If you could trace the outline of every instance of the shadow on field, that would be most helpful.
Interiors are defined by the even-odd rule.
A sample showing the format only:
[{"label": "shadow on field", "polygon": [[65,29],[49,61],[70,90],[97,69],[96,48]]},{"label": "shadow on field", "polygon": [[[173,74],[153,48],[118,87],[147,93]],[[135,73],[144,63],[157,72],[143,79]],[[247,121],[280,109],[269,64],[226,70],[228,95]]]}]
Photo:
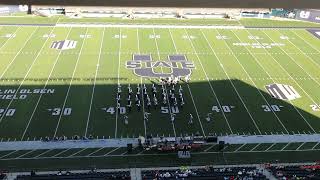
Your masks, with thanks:
[{"label": "shadow on field", "polygon": [[[268,134],[287,133],[294,134],[319,132],[320,123],[319,118],[297,107],[292,106],[289,102],[271,97],[266,89],[260,90],[240,80],[216,80],[209,83],[205,81],[189,83],[181,83],[185,104],[183,108],[180,107],[174,125],[170,122],[170,114],[161,113],[160,107],[147,109],[145,104],[145,111],[151,113],[149,120],[144,125],[143,110],[137,111],[134,98],[137,85],[128,79],[122,78],[121,106],[125,107],[127,103],[127,84],[131,83],[134,93],[132,99],[133,108],[131,112],[121,113],[116,117],[116,113],[111,113],[107,111],[110,107],[114,108],[116,104],[117,82],[97,79],[93,95],[92,96],[93,85],[81,85],[89,82],[74,80],[69,92],[69,81],[56,81],[62,85],[48,85],[39,102],[40,90],[45,85],[26,85],[21,87],[16,96],[24,99],[10,100],[5,98],[11,97],[19,86],[0,86],[1,94],[0,111],[6,111],[2,115],[0,122],[0,139],[7,140],[21,139],[25,140],[34,138],[39,139],[47,136],[51,137],[55,135],[59,137],[64,136],[70,138],[75,135],[103,138],[138,137],[139,135],[166,136],[202,135],[251,134]],[[162,105],[161,90],[159,85],[157,97]],[[125,126],[124,119],[125,113],[129,118],[129,124]],[[152,98],[151,85],[147,84],[148,94]],[[187,124],[191,113],[193,117],[193,124]],[[178,100],[178,86],[175,93]],[[303,99],[307,98],[299,91]],[[16,109],[13,113],[7,109]],[[26,80],[25,84],[34,83]],[[299,87],[292,85],[295,90]],[[205,120],[209,116],[211,121]],[[90,106],[90,118],[88,118]],[[309,107],[310,103],[304,106]],[[266,80],[265,85],[269,85]],[[172,88],[167,86],[167,90]]]}]

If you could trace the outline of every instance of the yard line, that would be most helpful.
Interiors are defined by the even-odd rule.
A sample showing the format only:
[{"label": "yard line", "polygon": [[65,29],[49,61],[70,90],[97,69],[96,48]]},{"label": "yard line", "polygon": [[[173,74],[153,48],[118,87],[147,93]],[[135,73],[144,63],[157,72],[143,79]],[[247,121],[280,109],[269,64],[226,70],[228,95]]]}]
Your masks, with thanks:
[{"label": "yard line", "polygon": [[69,157],[75,156],[75,155],[80,153],[81,152],[82,152],[88,148],[84,148],[68,156]]},{"label": "yard line", "polygon": [[46,152],[41,153],[38,155],[33,158],[37,158],[43,155],[43,154],[47,154],[45,153],[52,151],[54,149],[49,149],[45,151]]},{"label": "yard line", "polygon": [[[24,131],[22,137],[21,135],[21,140],[23,140],[26,133],[32,120],[37,109],[43,95],[44,94],[40,94],[40,95],[37,101],[35,108],[34,108],[30,118],[29,119],[28,123]],[[46,88],[52,73],[53,73],[55,67],[61,54],[62,50],[63,49],[59,50],[58,56],[56,57],[55,62],[51,70],[49,75],[43,88],[44,89]],[[72,28],[70,28],[68,33],[66,37],[68,38],[68,37],[70,33]]]},{"label": "yard line", "polygon": [[[196,112],[197,118],[199,122],[203,135],[206,136],[206,135],[203,128],[202,122],[201,122],[197,107],[195,103],[194,98],[192,92],[188,83],[186,83],[187,85],[190,96],[195,110]],[[178,53],[176,45],[174,40],[170,29],[168,29],[169,31],[170,36],[175,49],[176,53]]]},{"label": "yard line", "polygon": [[62,151],[58,153],[53,156],[50,157],[56,157],[65,152],[73,148],[69,148],[69,149],[62,150]]},{"label": "yard line", "polygon": [[11,152],[0,157],[0,159],[4,159],[3,158],[8,156],[18,151],[19,150],[15,150]]},{"label": "yard line", "polygon": [[100,148],[85,156],[91,156],[91,155],[96,153],[105,148],[106,147],[101,147],[103,148]]},{"label": "yard line", "polygon": [[[309,99],[313,101],[314,104],[317,104],[315,100],[303,89],[300,85],[289,73],[280,63],[278,63],[273,56],[271,56],[278,65],[280,65],[280,66],[289,76],[299,87],[309,98]],[[307,120],[303,116],[300,112],[299,110],[298,112],[304,120],[306,123],[311,129],[315,133],[317,132],[314,129]],[[263,32],[274,44],[274,41],[268,34],[263,31],[260,32]],[[280,47],[281,51],[286,53],[288,57],[290,57],[294,63],[294,61],[293,58],[290,56]],[[311,79],[313,78],[309,75],[309,74],[305,72]],[[301,69],[301,66],[300,67]]]},{"label": "yard line", "polygon": [[[78,56],[74,70],[72,76],[71,80],[69,84],[67,92],[63,105],[62,110],[64,109],[68,98],[72,83],[74,77],[78,64],[82,51],[84,45],[86,40],[86,38],[85,38],[82,43],[79,54],[78,55]],[[57,125],[55,129],[55,131],[53,137],[56,137],[57,130],[58,130],[61,119],[63,113],[60,113],[60,114]],[[87,27],[85,35],[87,35],[88,29]]]},{"label": "yard line", "polygon": [[91,99],[90,102],[89,111],[87,119],[86,127],[85,132],[85,136],[84,134],[85,138],[87,135],[88,127],[90,119],[91,112],[92,106],[95,90],[97,76],[99,68],[101,56],[102,48],[104,40],[105,32],[105,28],[103,28],[103,33],[101,42],[100,46],[100,50],[98,58],[98,62],[97,62],[95,75],[94,79],[94,83],[92,89]]},{"label": "yard line", "polygon": [[218,144],[214,144],[212,145],[208,148],[203,151],[206,152],[208,151],[217,145]]},{"label": "yard line", "polygon": [[[298,47],[289,39],[288,41],[297,49],[301,52],[301,54],[305,56],[306,57],[311,60],[311,62],[317,66],[319,69],[320,67],[320,65],[314,61],[315,60],[311,57],[310,56],[310,55],[305,53],[301,50],[302,49]],[[312,46],[308,43],[306,42],[308,41],[303,40],[301,37],[295,33],[294,34],[300,38],[301,39],[302,39],[302,41],[306,43],[311,47],[319,52],[317,49],[313,48],[313,46]],[[279,34],[283,35],[282,33]]]},{"label": "yard line", "polygon": [[246,145],[247,144],[242,144],[241,146],[234,151],[235,152],[239,151],[240,149]]},{"label": "yard line", "polygon": [[[121,52],[121,44],[122,40],[121,42],[122,37],[121,28],[119,30],[119,43],[118,58],[118,87],[120,84],[120,68]],[[117,138],[117,132],[118,126],[117,128],[118,118],[118,109],[116,108],[116,116],[115,120],[116,118],[115,129],[115,138]],[[116,106],[117,108],[117,100],[116,102]]]},{"label": "yard line", "polygon": [[[10,36],[10,37],[6,39],[5,43],[1,45],[3,46],[0,47],[0,49],[1,51],[3,47],[8,43],[11,38],[12,40],[12,36]],[[20,27],[16,28],[16,29],[14,33],[15,35],[16,33],[21,27]],[[2,28],[2,27],[1,26],[1,28]]]},{"label": "yard line", "polygon": [[[170,105],[168,93],[166,85],[164,85],[164,88],[166,92],[166,96],[167,102],[169,109],[170,117],[171,119],[171,115],[175,113],[172,113],[171,105]],[[160,54],[157,41],[156,39],[157,39],[155,34],[154,27],[153,30],[154,38],[157,50],[158,58],[159,62],[161,59]],[[174,136],[177,137],[176,132],[175,126],[175,122],[174,121],[170,122],[172,123],[173,130],[174,132]],[[163,69],[161,65],[161,70],[163,74]]]},{"label": "yard line", "polygon": [[19,159],[19,158],[31,153],[32,152],[36,151],[36,149],[32,150],[31,150],[23,154],[18,156],[19,157],[15,157],[15,159]]},{"label": "yard line", "polygon": [[[32,68],[34,64],[37,60],[46,44],[49,39],[48,37],[45,42],[43,44],[41,48],[38,52],[37,56],[34,59],[28,70],[21,83],[18,87],[16,92],[15,92],[14,96],[16,96],[19,91],[19,90],[23,84],[25,80]],[[8,106],[7,106],[5,111],[2,116],[0,120],[0,124],[2,122],[3,118],[4,118],[6,113],[8,110],[14,99],[15,98],[11,99]],[[50,33],[51,34],[55,28],[56,27],[53,27]],[[37,30],[39,28],[38,26]]]},{"label": "yard line", "polygon": [[[246,49],[250,54],[253,58],[263,70],[269,77],[273,82],[274,84],[275,82],[272,78],[271,76],[261,64],[257,58],[251,54],[251,51],[245,46]],[[284,129],[285,130],[288,135],[289,133],[289,132],[282,122],[278,116],[275,112],[275,111],[272,110],[272,107],[271,110],[271,111],[274,115],[278,121]],[[269,107],[271,107],[268,101],[267,100],[261,92],[257,87],[255,83],[252,79],[249,74],[247,74],[250,78],[251,82],[253,82],[254,86],[255,86],[259,93],[263,98],[265,102],[266,102]],[[231,30],[232,33],[236,36],[239,41],[241,41],[237,34],[235,33]],[[246,31],[251,35],[247,29]],[[256,39],[254,40],[259,43]]]},{"label": "yard line", "polygon": [[[254,81],[252,79],[250,75],[241,63],[237,56],[234,54],[232,54],[233,56],[241,67],[245,73],[249,78],[249,79],[253,84],[256,89],[266,103],[269,105],[268,101],[265,98],[261,92],[258,88]],[[230,47],[228,43],[227,43],[225,39],[224,41],[229,50],[234,53],[234,52]],[[254,119],[252,118],[253,121],[256,127],[258,128],[258,127]],[[220,32],[217,30],[216,30],[218,33],[220,36]],[[286,131],[288,132],[287,129]]]},{"label": "yard line", "polygon": [[122,147],[118,147],[114,149],[103,155],[104,156],[106,156],[117,150],[121,148]]},{"label": "yard line", "polygon": [[258,143],[257,145],[253,147],[250,151],[254,151],[261,143]]},{"label": "yard line", "polygon": [[280,150],[282,151],[292,143],[288,143]]},{"label": "yard line", "polygon": [[[235,91],[240,100],[241,101],[249,116],[253,122],[253,123],[260,134],[262,134],[260,130],[252,116],[243,100],[235,86],[226,70],[225,70],[224,66],[221,66],[221,67],[226,75],[228,79]],[[206,36],[200,28],[200,30],[203,36],[206,40],[206,41],[209,46],[211,50],[212,51],[219,62],[221,64],[222,64],[219,57],[216,54],[209,41]],[[231,48],[228,45],[229,49]],[[219,31],[218,34],[220,34]],[[225,40],[224,42],[226,43]]]},{"label": "yard line", "polygon": [[[38,28],[36,28],[30,35],[27,40],[26,40],[24,44],[16,54],[12,60],[7,66],[3,73],[1,74],[0,79],[2,79],[2,78],[11,65],[15,60],[16,58],[21,52],[25,47],[26,45],[29,41]],[[3,45],[1,48],[4,47]]]},{"label": "yard line", "polygon": [[[269,56],[277,63],[279,67],[281,67],[282,70],[287,73],[287,74],[300,88],[301,89],[302,89],[307,96],[315,103],[315,102],[302,88],[296,80],[292,77],[291,76],[287,70],[286,72],[286,69],[279,63],[278,62],[266,49],[264,49],[266,53],[268,53]],[[289,102],[297,112],[302,118],[306,123],[306,119],[300,112],[297,108],[297,106],[296,108],[290,100]],[[312,129],[315,134],[317,132],[307,123],[307,126],[308,124],[310,128],[311,127],[311,131]],[[267,34],[262,31],[266,36],[268,36],[269,39],[274,42]],[[271,78],[272,77],[268,74],[270,78],[274,83],[275,81]],[[256,40],[256,42],[260,42],[258,41]],[[267,72],[266,69],[265,72]],[[248,29],[247,31],[249,32]],[[251,34],[250,32],[249,34]],[[263,67],[262,65],[261,67]]]},{"label": "yard line", "polygon": [[313,151],[320,143],[320,142],[316,143],[312,148]]},{"label": "yard line", "polygon": [[[145,111],[144,101],[144,97],[143,92],[141,93],[142,95],[142,103],[143,101],[142,105],[143,109],[142,110],[143,114],[144,130],[144,137],[146,137],[147,133],[146,122],[144,117]],[[137,38],[138,52],[139,54],[140,52],[140,45],[139,34],[139,30],[137,27],[136,32]],[[141,86],[143,82],[142,81],[142,77],[140,77],[140,78]],[[142,88],[140,89],[142,90]]]},{"label": "yard line", "polygon": [[306,144],[306,142],[304,142],[295,150],[299,150],[302,146]]},{"label": "yard line", "polygon": [[263,151],[267,151],[270,150],[273,146],[277,144],[278,143],[274,143],[271,145],[266,149]]}]

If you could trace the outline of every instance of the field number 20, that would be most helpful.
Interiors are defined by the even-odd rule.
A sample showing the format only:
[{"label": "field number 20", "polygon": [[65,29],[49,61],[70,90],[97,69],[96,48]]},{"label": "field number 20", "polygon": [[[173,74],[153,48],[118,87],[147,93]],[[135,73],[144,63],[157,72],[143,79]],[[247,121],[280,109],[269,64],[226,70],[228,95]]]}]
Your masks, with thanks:
[{"label": "field number 20", "polygon": [[316,104],[311,105],[309,106],[311,107],[313,111],[320,111],[320,106]]},{"label": "field number 20", "polygon": [[269,112],[273,111],[276,112],[280,112],[282,107],[284,106],[274,105],[263,105],[261,106],[265,112]]},{"label": "field number 20", "polygon": [[5,113],[5,109],[0,109],[0,116],[13,116],[16,110],[14,109],[8,109]]}]

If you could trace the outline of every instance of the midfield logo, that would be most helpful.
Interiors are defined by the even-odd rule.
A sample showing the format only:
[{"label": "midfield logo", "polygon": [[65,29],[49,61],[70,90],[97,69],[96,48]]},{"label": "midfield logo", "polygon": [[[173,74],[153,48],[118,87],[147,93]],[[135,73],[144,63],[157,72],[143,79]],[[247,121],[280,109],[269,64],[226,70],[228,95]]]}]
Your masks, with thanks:
[{"label": "midfield logo", "polygon": [[278,84],[269,84],[271,85],[267,85],[266,88],[270,95],[275,98],[283,100],[292,100],[297,99],[301,97],[297,91],[291,86],[290,85]]},{"label": "midfield logo", "polygon": [[54,41],[51,46],[51,48],[60,50],[73,49],[76,47],[77,43],[77,41],[68,40],[65,40],[61,41]]},{"label": "midfield logo", "polygon": [[[162,78],[174,76],[175,77],[183,76],[187,76],[191,75],[192,71],[195,67],[194,64],[186,59],[185,55],[169,55],[168,57],[168,61],[152,61],[151,55],[150,55],[133,54],[133,60],[129,61],[126,62],[126,68],[131,69],[133,69],[133,71],[137,76],[144,77],[151,77],[155,78],[164,77]],[[161,68],[162,67],[168,69],[170,69],[170,72],[155,72],[154,68],[158,68],[157,67]]]}]

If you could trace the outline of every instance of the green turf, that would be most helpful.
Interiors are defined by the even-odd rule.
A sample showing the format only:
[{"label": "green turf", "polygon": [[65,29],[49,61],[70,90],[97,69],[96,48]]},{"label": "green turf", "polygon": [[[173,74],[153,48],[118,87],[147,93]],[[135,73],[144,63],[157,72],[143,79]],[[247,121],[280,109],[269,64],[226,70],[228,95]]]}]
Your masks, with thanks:
[{"label": "green turf", "polygon": [[[0,99],[0,140],[30,140],[64,135],[70,138],[75,135],[83,136],[92,135],[96,138],[110,138],[133,137],[150,135],[155,136],[207,135],[212,134],[222,135],[231,134],[277,134],[316,133],[320,132],[319,110],[310,107],[320,102],[318,90],[320,86],[320,48],[320,41],[304,29],[241,29],[237,30],[219,29],[156,29],[134,28],[85,28],[39,27],[35,26],[23,27],[0,26],[0,90],[11,89],[55,89],[53,94],[26,94],[26,99]],[[129,119],[129,125],[124,125],[122,113],[110,113],[105,110],[116,106],[116,87],[119,82],[122,86],[122,98],[127,96],[126,88],[130,83],[135,92],[137,84],[145,84],[150,90],[152,81],[156,83],[158,79],[141,78],[125,67],[125,62],[131,60],[134,53],[151,54],[153,60],[164,61],[172,54],[184,54],[195,66],[189,84],[181,83],[186,104],[176,116],[174,124],[170,123],[170,114],[161,113],[160,107],[151,110],[148,122],[144,123],[143,113],[147,108],[137,111],[134,105],[132,112],[126,113]],[[299,92],[301,98],[290,101],[279,100],[271,97],[266,91],[265,86],[274,83],[290,84]],[[79,152],[73,156],[85,156],[95,151],[90,149],[78,152],[82,149],[74,149],[63,152],[65,150],[53,150],[41,155],[41,157],[67,157]],[[52,42],[66,39],[78,41],[76,48],[62,51],[50,48]],[[115,149],[105,148],[93,154],[99,156],[109,153],[113,155],[126,154],[126,147],[110,152]],[[253,48],[253,43],[278,43],[283,45],[269,48]],[[268,112],[264,109],[270,105],[281,107],[279,112]],[[270,144],[260,144],[253,151],[263,151],[269,148]],[[225,152],[232,152],[238,149],[241,145],[226,146]],[[34,157],[46,151],[39,150],[26,155],[26,157]],[[250,151],[256,144],[243,146],[239,151]],[[268,150],[280,150],[287,144],[277,144]],[[7,157],[14,158],[22,155],[26,151],[18,151]],[[215,108],[221,105],[231,110],[223,113]],[[312,148],[315,144],[305,144],[299,149],[303,150]],[[297,149],[300,144],[288,145],[285,150]],[[208,113],[212,113],[213,120],[209,123],[205,119]],[[43,38],[43,34],[53,33],[57,36],[50,38]],[[154,69],[159,72],[169,72],[167,67]],[[189,114],[193,115],[193,125],[188,124]],[[236,46],[236,43],[250,43],[250,46]],[[91,35],[91,38],[84,39],[79,36],[86,34]],[[16,34],[13,38],[2,37],[7,34]],[[208,151],[217,153],[217,146]],[[216,37],[226,36],[225,41]],[[149,38],[156,34],[160,38]],[[288,40],[280,39],[287,35]],[[260,39],[251,39],[257,35]],[[125,100],[123,100],[121,106],[125,106]],[[68,22],[63,17],[62,22]],[[16,22],[8,19],[7,22]]]}]

